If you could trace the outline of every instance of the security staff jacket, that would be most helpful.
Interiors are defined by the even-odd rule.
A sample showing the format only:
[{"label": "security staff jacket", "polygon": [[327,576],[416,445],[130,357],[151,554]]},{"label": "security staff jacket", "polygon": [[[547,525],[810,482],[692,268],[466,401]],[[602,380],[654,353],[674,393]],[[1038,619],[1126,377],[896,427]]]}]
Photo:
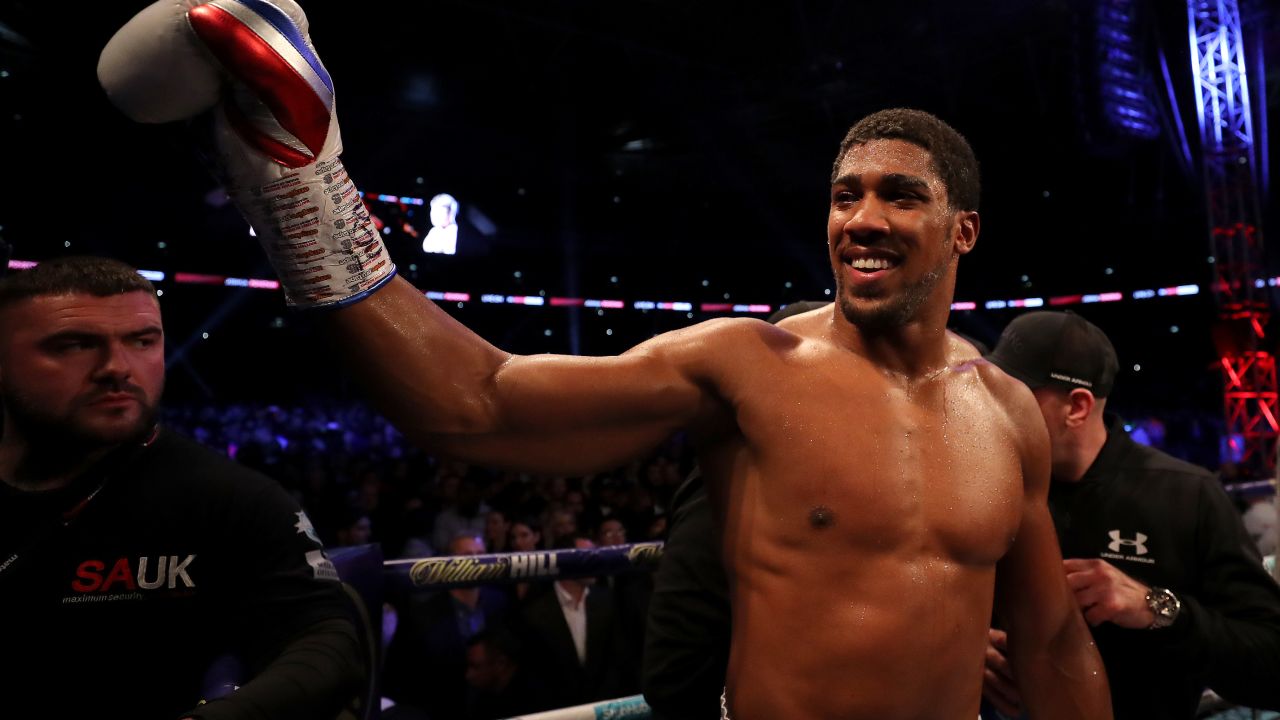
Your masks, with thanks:
[{"label": "security staff jacket", "polygon": [[1193,719],[1205,686],[1241,706],[1280,709],[1280,586],[1265,572],[1258,552],[1245,531],[1239,513],[1215,477],[1207,471],[1131,440],[1117,419],[1110,419],[1108,440],[1080,482],[1053,481],[1048,498],[1064,558],[1101,558],[1147,586],[1168,588],[1182,601],[1176,622],[1164,629],[1128,629],[1106,622],[1092,629],[1109,677],[1116,720]]}]

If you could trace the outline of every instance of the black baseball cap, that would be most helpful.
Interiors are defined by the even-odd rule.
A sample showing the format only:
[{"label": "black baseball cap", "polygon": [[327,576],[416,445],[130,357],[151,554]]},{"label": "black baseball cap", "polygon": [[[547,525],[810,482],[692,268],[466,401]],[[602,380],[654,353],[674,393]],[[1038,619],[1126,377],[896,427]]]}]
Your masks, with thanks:
[{"label": "black baseball cap", "polygon": [[1080,316],[1070,312],[1039,311],[1025,314],[1014,319],[1003,331],[994,350],[986,356],[988,360],[1032,389],[1052,385],[1068,389],[1083,388],[1091,391],[1095,397],[1104,398],[1110,395],[1118,369],[1118,360],[1112,343],[1100,329]]},{"label": "black baseball cap", "polygon": [[799,301],[787,305],[776,311],[766,319],[770,324],[776,324],[782,320],[792,316],[804,313],[831,304],[830,301]]}]

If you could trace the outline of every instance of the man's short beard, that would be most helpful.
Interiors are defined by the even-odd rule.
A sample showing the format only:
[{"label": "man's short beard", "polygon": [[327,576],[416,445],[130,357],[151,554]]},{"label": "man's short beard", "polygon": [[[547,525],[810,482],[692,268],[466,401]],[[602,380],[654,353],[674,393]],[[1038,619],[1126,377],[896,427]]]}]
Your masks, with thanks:
[{"label": "man's short beard", "polygon": [[2,430],[21,436],[32,450],[41,453],[55,452],[66,455],[68,460],[76,460],[77,456],[101,449],[133,442],[143,442],[154,427],[157,414],[156,404],[146,403],[137,395],[140,409],[138,421],[115,432],[106,432],[77,423],[73,416],[59,416],[45,411],[8,386],[0,384],[0,399],[3,403],[8,425]]},{"label": "man's short beard", "polygon": [[844,291],[843,287],[839,287],[838,302],[842,313],[850,323],[861,330],[874,333],[887,331],[903,327],[908,324],[942,279],[952,259],[948,258],[927,273],[916,283],[910,286],[897,296],[871,307],[862,306],[852,301]]}]

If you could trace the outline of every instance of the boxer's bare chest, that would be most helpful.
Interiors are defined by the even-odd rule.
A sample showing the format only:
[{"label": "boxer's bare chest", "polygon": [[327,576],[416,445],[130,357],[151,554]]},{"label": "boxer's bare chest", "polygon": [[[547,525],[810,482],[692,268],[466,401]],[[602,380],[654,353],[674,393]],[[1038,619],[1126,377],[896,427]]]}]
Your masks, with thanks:
[{"label": "boxer's bare chest", "polygon": [[742,506],[751,507],[754,527],[785,544],[880,553],[906,552],[935,555],[977,565],[993,564],[1009,547],[1021,513],[1022,474],[1016,429],[973,365],[960,364],[911,382],[869,368],[865,362],[811,362],[786,372],[774,372],[759,392],[743,395],[737,406],[737,422],[746,451],[720,473],[729,479],[728,493]]}]

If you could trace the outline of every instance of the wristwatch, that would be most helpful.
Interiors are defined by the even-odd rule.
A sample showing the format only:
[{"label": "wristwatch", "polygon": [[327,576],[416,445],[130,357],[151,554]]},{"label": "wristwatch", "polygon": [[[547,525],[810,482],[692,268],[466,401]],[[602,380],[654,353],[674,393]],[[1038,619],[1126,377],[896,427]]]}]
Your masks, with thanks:
[{"label": "wristwatch", "polygon": [[1146,595],[1146,603],[1154,615],[1154,620],[1148,629],[1156,629],[1168,627],[1174,623],[1180,611],[1181,602],[1170,590],[1163,588],[1151,587]]}]

